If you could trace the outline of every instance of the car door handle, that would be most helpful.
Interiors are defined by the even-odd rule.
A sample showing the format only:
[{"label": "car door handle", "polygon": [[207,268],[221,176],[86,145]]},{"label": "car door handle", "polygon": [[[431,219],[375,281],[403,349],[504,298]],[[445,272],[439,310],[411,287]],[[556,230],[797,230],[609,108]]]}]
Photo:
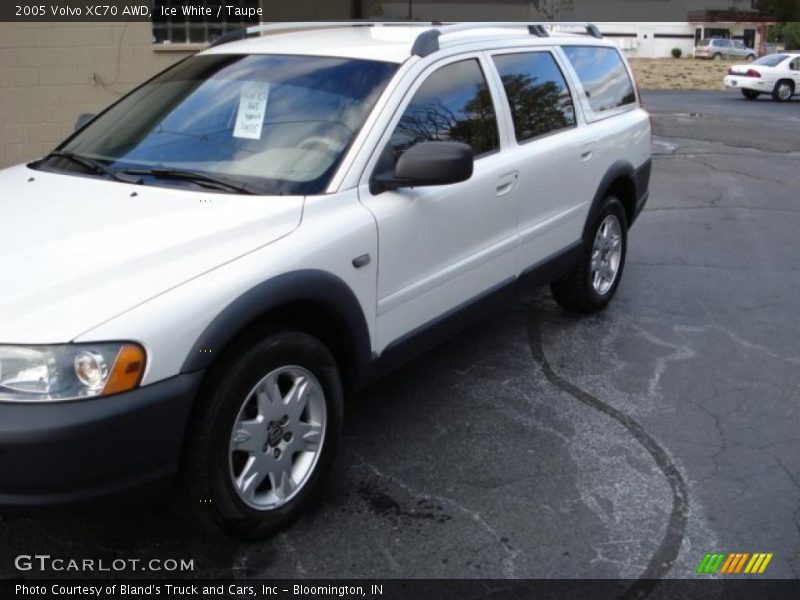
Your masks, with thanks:
[{"label": "car door handle", "polygon": [[498,197],[507,195],[512,192],[515,188],[519,178],[519,172],[513,171],[501,176],[497,185],[496,192]]},{"label": "car door handle", "polygon": [[581,161],[588,161],[593,157],[596,146],[596,142],[592,142],[583,146],[581,154]]}]

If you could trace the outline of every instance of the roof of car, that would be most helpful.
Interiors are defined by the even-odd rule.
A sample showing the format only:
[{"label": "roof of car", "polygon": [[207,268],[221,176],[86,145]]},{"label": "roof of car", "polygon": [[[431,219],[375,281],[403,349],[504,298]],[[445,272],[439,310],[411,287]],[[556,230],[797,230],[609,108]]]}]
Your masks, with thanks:
[{"label": "roof of car", "polygon": [[[302,24],[298,24],[295,30],[266,31],[260,35],[216,45],[203,52],[209,54],[283,54],[337,57],[374,60],[397,63],[403,62],[411,56],[416,41],[420,34],[438,28],[432,24],[409,25],[384,24],[375,26],[333,25],[328,27],[304,30]],[[607,45],[611,44],[590,36],[576,35],[565,32],[550,32],[550,37],[538,37],[529,33],[527,24],[521,22],[518,27],[485,27],[448,33],[446,47],[472,42],[487,41],[517,41],[525,45],[551,45],[556,41],[562,42],[579,38],[588,44]]]}]

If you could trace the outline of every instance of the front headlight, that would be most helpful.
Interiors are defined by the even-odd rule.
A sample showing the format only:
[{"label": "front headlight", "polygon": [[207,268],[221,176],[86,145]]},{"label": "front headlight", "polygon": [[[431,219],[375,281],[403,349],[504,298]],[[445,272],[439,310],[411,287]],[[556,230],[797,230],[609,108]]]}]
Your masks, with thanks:
[{"label": "front headlight", "polygon": [[0,401],[25,402],[38,402],[74,400],[114,394],[137,388],[145,368],[145,352],[139,345],[125,343],[104,343],[100,344],[74,344],[55,346],[0,346]]}]

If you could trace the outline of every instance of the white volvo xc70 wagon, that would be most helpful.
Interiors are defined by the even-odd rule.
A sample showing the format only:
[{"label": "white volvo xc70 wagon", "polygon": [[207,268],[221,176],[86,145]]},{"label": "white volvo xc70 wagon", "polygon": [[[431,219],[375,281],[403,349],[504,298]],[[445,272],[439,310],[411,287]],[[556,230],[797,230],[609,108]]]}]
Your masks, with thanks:
[{"label": "white volvo xc70 wagon", "polygon": [[589,24],[572,34],[549,31],[541,24],[294,24],[256,27],[231,35],[155,77],[85,124],[53,152],[40,160],[0,172],[0,510],[6,512],[121,497],[168,482],[199,523],[235,536],[261,536],[273,531],[299,513],[316,494],[335,451],[345,395],[442,339],[475,312],[520,287],[548,284],[560,305],[583,312],[601,310],[614,296],[625,262],[627,232],[647,200],[650,174],[650,124],[623,56]]}]

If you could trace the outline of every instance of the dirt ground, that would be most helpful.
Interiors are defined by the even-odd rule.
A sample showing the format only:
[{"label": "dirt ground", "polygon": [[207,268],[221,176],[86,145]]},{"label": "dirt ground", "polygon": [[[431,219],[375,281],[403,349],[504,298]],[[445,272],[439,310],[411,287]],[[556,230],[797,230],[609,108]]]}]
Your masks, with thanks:
[{"label": "dirt ground", "polygon": [[637,81],[641,89],[656,90],[724,90],[723,79],[731,65],[742,61],[727,61],[697,60],[690,58],[675,59],[671,58],[654,59],[638,58],[631,58],[630,63],[635,73]]}]

